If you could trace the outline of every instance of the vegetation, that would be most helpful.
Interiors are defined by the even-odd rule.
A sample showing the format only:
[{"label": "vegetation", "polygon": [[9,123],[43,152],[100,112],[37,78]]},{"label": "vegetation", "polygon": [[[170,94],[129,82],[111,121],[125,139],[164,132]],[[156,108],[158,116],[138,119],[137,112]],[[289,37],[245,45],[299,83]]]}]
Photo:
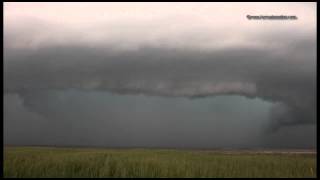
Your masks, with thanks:
[{"label": "vegetation", "polygon": [[172,150],[150,149],[96,149],[74,148],[58,148],[36,147],[4,147],[4,176],[7,177],[316,177],[316,154],[293,154],[289,153],[283,154],[249,153],[230,153],[215,151]]}]

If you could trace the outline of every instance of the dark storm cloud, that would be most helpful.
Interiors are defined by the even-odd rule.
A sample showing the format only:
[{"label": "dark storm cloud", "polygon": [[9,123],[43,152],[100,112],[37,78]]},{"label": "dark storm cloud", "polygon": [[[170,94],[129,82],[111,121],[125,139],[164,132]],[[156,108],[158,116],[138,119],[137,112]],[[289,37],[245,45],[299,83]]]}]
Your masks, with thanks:
[{"label": "dark storm cloud", "polygon": [[[296,44],[292,44],[293,51],[289,45],[284,49],[271,50],[265,49],[233,49],[205,52],[194,50],[165,49],[143,48],[137,51],[130,51],[119,53],[100,48],[89,48],[84,46],[43,48],[33,51],[24,52],[16,50],[14,54],[8,49],[5,53],[4,92],[18,93],[24,99],[27,107],[32,107],[32,101],[46,95],[48,90],[78,89],[83,90],[108,91],[123,94],[140,94],[160,96],[181,96],[191,98],[231,94],[241,95],[249,97],[258,97],[268,101],[281,103],[276,110],[271,111],[272,126],[277,126],[303,123],[315,123],[316,117],[316,71],[314,55],[316,53],[314,40],[302,40],[298,39]],[[298,59],[303,51],[305,53],[302,59]],[[304,44],[299,49],[295,49],[300,43]],[[291,52],[286,55],[282,52]]]},{"label": "dark storm cloud", "polygon": [[[18,131],[8,131],[11,141],[23,143],[31,130],[35,130],[45,138],[32,136],[32,143],[48,143],[68,145],[85,144],[113,145],[130,144],[125,138],[132,137],[136,143],[140,137],[140,144],[166,145],[165,139],[172,139],[171,145],[183,144],[187,140],[178,136],[189,130],[198,123],[182,124],[183,120],[197,119],[193,113],[173,113],[168,110],[162,113],[160,106],[155,112],[146,113],[122,112],[120,106],[103,108],[102,97],[109,92],[119,95],[142,95],[149,98],[164,97],[169,103],[173,99],[185,99],[179,105],[186,103],[194,103],[200,99],[213,99],[226,95],[239,95],[253,100],[257,98],[272,105],[265,124],[246,121],[244,117],[239,118],[239,124],[229,119],[237,119],[223,110],[224,116],[216,117],[230,123],[239,139],[225,134],[223,130],[228,130],[225,124],[220,128],[212,127],[212,132],[199,125],[198,129],[205,129],[202,138],[216,137],[217,146],[239,146],[238,141],[244,142],[249,137],[244,137],[242,132],[250,131],[259,136],[255,130],[264,125],[264,139],[271,146],[280,147],[281,142],[287,141],[292,137],[302,137],[301,132],[312,129],[307,137],[312,137],[316,120],[316,39],[314,11],[316,6],[308,4],[308,12],[302,6],[278,4],[280,12],[295,12],[300,20],[295,22],[257,22],[247,21],[243,13],[251,13],[252,7],[240,4],[238,9],[223,5],[211,5],[207,8],[195,6],[185,6],[178,12],[175,8],[167,10],[167,5],[151,12],[141,5],[142,11],[124,14],[133,10],[129,7],[103,5],[87,6],[92,13],[83,14],[76,6],[70,12],[70,4],[58,7],[66,10],[56,15],[56,5],[40,8],[33,5],[34,11],[21,11],[16,4],[8,4],[6,8],[4,30],[4,73],[5,121],[7,126]],[[291,142],[292,147],[314,145],[314,138],[307,138]],[[204,146],[207,141],[199,142],[196,134],[202,132],[195,130],[187,137],[191,144]],[[256,4],[262,12],[272,12],[272,8]],[[138,136],[152,133],[157,142]],[[160,129],[178,137],[165,137]],[[274,138],[265,134],[281,137],[279,141],[272,144]],[[125,102],[150,102],[133,99]],[[218,12],[220,6],[227,12]],[[159,102],[166,104],[160,100],[149,107],[153,107]],[[105,116],[109,116],[108,122],[103,121]],[[251,142],[245,145],[259,146]],[[216,112],[219,106],[215,106],[212,110]],[[22,123],[16,119],[26,119]],[[132,127],[132,132],[124,127]],[[265,119],[259,115],[256,119]],[[104,130],[109,132],[106,138]],[[28,6],[21,5],[22,10]],[[140,106],[135,103],[132,107]],[[155,119],[151,123],[148,119]],[[98,95],[92,96],[85,93]],[[217,101],[221,103],[226,100]],[[104,141],[113,142],[109,144]]]}]

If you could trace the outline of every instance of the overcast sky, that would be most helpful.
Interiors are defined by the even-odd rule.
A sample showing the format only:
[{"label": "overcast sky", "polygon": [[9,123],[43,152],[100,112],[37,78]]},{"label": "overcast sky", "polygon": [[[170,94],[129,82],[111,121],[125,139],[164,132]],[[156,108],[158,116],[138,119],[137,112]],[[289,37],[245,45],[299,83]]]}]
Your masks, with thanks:
[{"label": "overcast sky", "polygon": [[[4,8],[4,144],[28,145],[130,147],[218,148],[316,148],[316,3],[17,3],[5,2]],[[296,16],[298,20],[249,20],[246,15],[279,15]]]}]

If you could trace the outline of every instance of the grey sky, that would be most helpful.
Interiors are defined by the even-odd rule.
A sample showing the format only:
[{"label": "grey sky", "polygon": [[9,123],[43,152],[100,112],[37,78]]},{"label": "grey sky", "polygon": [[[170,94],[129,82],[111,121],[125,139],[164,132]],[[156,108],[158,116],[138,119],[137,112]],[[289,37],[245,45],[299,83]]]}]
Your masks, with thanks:
[{"label": "grey sky", "polygon": [[[212,148],[230,147],[237,148],[315,148],[316,135],[316,3],[175,3],[171,4],[135,3],[72,4],[68,3],[4,3],[4,78],[5,142],[11,144],[82,145],[91,146],[138,146]],[[297,15],[298,21],[248,21],[246,14],[255,15]]]}]

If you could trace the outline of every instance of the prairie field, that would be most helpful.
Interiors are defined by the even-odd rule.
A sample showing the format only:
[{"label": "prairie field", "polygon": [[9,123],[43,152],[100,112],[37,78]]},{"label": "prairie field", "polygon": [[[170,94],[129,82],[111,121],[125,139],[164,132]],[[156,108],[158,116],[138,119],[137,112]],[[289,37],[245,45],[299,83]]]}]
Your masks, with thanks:
[{"label": "prairie field", "polygon": [[148,149],[134,149],[66,148],[36,147],[4,147],[4,177],[316,177],[316,153],[265,152],[261,151],[252,152],[248,151],[221,151],[199,150]]}]

